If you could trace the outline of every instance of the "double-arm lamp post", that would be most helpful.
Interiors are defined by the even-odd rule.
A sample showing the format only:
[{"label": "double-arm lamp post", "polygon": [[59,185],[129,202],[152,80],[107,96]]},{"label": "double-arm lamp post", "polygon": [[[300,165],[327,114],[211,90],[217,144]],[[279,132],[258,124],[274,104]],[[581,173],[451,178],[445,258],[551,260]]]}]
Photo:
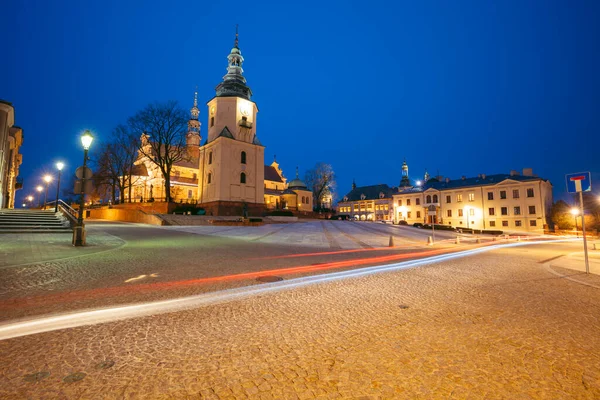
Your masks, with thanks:
[{"label": "double-arm lamp post", "polygon": [[56,165],[57,170],[58,168],[58,172],[57,189],[56,194],[55,209],[55,213],[58,212],[59,191],[60,186],[61,172],[64,167],[64,163],[62,162],[57,162]]},{"label": "double-arm lamp post", "polygon": [[85,202],[85,186],[87,165],[88,153],[89,148],[93,140],[93,136],[89,130],[86,130],[81,137],[81,142],[84,148],[84,153],[83,166],[81,174],[80,201],[77,225],[73,232],[73,246],[83,246],[86,244],[85,235],[85,230],[83,222],[83,217]]}]

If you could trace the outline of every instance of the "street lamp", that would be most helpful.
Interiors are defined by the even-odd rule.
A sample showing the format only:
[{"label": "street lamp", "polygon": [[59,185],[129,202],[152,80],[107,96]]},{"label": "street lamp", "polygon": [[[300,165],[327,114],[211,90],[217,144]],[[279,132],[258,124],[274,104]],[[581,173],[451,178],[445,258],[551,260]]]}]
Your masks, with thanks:
[{"label": "street lamp", "polygon": [[58,170],[57,190],[56,193],[55,212],[55,213],[58,212],[59,191],[60,184],[61,172],[64,167],[64,163],[62,162],[58,162],[56,163],[56,167]]},{"label": "street lamp", "polygon": [[573,216],[574,216],[575,222],[576,235],[578,239],[578,232],[577,217],[579,214],[579,210],[575,207],[570,210],[570,211]]},{"label": "street lamp", "polygon": [[81,137],[81,142],[84,149],[84,153],[83,166],[81,176],[80,201],[77,225],[74,229],[73,234],[73,246],[82,246],[86,244],[85,235],[85,230],[83,222],[83,215],[85,203],[85,182],[87,165],[88,153],[89,148],[93,140],[93,136],[89,130],[86,130]]},{"label": "street lamp", "polygon": [[464,209],[464,213],[466,214],[467,224],[467,228],[470,228],[470,224],[469,217],[470,208],[469,206],[465,206]]},{"label": "street lamp", "polygon": [[52,180],[52,176],[48,175],[44,175],[43,179],[46,183],[46,187],[44,201],[44,208],[45,210],[47,199],[47,195],[49,184]]},{"label": "street lamp", "polygon": [[41,195],[42,190],[43,192],[43,187],[40,185],[39,184],[36,188],[36,190],[38,193],[38,207],[41,207],[40,199]]}]

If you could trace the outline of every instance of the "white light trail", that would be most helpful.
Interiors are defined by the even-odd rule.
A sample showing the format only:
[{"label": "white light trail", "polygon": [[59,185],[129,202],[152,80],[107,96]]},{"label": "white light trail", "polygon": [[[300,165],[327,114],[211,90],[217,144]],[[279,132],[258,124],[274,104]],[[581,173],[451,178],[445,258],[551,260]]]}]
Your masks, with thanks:
[{"label": "white light trail", "polygon": [[423,265],[441,262],[503,248],[530,245],[573,241],[577,239],[552,240],[520,242],[496,245],[429,257],[421,259],[368,267],[359,269],[291,279],[289,280],[202,294],[176,299],[85,311],[53,316],[44,316],[34,319],[0,325],[0,340],[3,340],[57,330],[84,326],[177,311],[222,303],[248,298],[259,294],[287,290],[319,283],[358,277],[377,273],[394,271],[417,267]]}]

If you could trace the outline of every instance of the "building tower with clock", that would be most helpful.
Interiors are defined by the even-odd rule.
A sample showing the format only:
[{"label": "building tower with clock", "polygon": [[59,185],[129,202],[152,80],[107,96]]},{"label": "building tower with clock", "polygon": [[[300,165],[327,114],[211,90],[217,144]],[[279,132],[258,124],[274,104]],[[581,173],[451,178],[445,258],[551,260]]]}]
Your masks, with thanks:
[{"label": "building tower with clock", "polygon": [[234,45],[228,57],[227,73],[216,88],[216,95],[208,103],[208,135],[205,143],[199,149],[198,200],[208,212],[218,215],[241,215],[240,210],[258,211],[264,208],[264,148],[256,136],[256,118],[258,109],[255,103],[251,100],[252,92],[246,83],[242,67],[244,61],[238,43],[237,29]]}]

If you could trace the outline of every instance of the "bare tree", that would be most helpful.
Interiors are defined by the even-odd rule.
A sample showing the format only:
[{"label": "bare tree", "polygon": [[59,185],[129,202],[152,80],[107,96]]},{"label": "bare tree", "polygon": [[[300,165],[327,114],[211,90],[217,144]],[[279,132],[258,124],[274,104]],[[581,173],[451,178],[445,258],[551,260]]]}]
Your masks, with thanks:
[{"label": "bare tree", "polygon": [[139,145],[138,149],[141,155],[147,158],[158,167],[162,174],[165,182],[165,196],[167,202],[171,201],[170,180],[171,169],[176,162],[187,159],[188,155],[186,149],[185,135],[187,130],[187,112],[178,106],[177,101],[168,101],[167,103],[152,103],[129,119],[129,125],[132,131],[146,134]]},{"label": "bare tree", "polygon": [[322,209],[323,200],[329,195],[332,195],[335,188],[335,176],[332,165],[320,162],[316,164],[314,168],[307,171],[305,175],[305,182],[310,189],[312,190],[314,203],[315,208],[319,210]]}]

